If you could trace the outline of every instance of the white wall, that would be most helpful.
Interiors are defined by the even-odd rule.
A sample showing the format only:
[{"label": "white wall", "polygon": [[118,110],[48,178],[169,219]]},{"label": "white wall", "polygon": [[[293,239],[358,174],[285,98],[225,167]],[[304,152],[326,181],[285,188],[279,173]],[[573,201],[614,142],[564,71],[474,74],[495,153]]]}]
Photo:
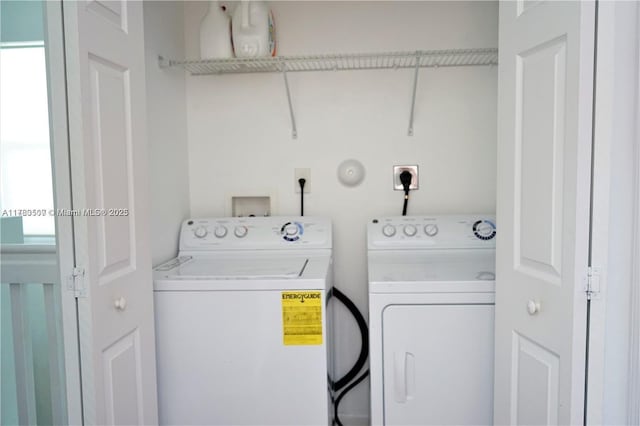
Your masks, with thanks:
[{"label": "white wall", "polygon": [[607,140],[595,142],[610,145],[609,180],[609,198],[603,208],[607,208],[609,216],[608,239],[608,254],[606,276],[606,310],[605,325],[603,407],[602,424],[627,424],[628,418],[629,402],[628,398],[630,374],[630,335],[640,325],[631,323],[631,286],[640,284],[632,282],[633,257],[634,201],[635,158],[635,150],[640,142],[637,135],[639,66],[638,4],[634,2],[616,2],[601,5],[601,14],[609,14],[612,23],[613,28],[603,28],[610,42],[610,60],[603,64],[604,73],[610,72],[611,98],[610,110],[604,113],[610,117],[610,134]]},{"label": "white wall", "polygon": [[592,231],[591,264],[601,269],[601,294],[591,301],[589,363],[588,424],[637,424],[640,412],[630,415],[633,410],[638,410],[637,391],[631,392],[632,383],[640,383],[637,376],[640,366],[632,366],[632,357],[637,356],[639,348],[632,350],[632,340],[637,345],[638,328],[637,313],[633,313],[634,298],[638,297],[638,283],[633,281],[633,269],[638,260],[633,251],[634,229],[634,205],[640,195],[634,181],[637,168],[637,152],[640,136],[638,132],[640,68],[640,5],[636,2],[604,2],[599,5],[596,86]]},{"label": "white wall", "polygon": [[159,69],[158,64],[158,54],[173,58],[184,58],[184,30],[183,7],[182,2],[145,1],[144,9],[147,101],[149,163],[150,167],[151,231],[152,263],[156,265],[177,255],[178,235],[181,222],[189,216],[188,168],[186,134],[185,79],[184,73],[178,69]]},{"label": "white wall", "polygon": [[[334,221],[335,284],[367,314],[366,246],[365,235],[366,222],[375,217],[401,214],[402,194],[392,190],[392,166],[398,164],[418,164],[420,168],[420,189],[411,195],[409,214],[495,211],[496,122],[497,69],[493,67],[421,70],[416,103],[415,137],[406,136],[410,107],[412,76],[411,70],[304,73],[289,75],[299,134],[298,140],[291,140],[288,110],[281,74],[186,77],[191,215],[196,216],[229,216],[231,195],[271,195],[273,215],[298,214],[299,199],[294,192],[294,168],[311,168],[311,192],[306,198],[306,214],[328,216]],[[497,2],[272,2],[277,28],[278,52],[282,55],[482,47],[497,47]],[[358,356],[359,338],[355,327],[339,314],[337,367],[343,374]],[[187,58],[198,57],[198,28],[208,6],[205,2],[185,2],[185,42]],[[360,187],[346,189],[336,179],[337,164],[350,157],[360,160],[367,169],[366,179]],[[368,381],[343,400],[340,411],[353,416],[368,417]]]}]

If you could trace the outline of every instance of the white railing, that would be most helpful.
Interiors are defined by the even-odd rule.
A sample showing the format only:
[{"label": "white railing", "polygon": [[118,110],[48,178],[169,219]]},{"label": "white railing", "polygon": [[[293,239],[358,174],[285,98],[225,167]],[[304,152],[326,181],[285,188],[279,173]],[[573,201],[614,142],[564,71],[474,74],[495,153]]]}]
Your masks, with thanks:
[{"label": "white railing", "polygon": [[60,284],[55,245],[3,245],[1,249],[0,274],[0,289],[2,341],[2,383],[3,403],[1,417],[2,424],[32,425],[37,424],[66,424],[66,411],[60,302]]}]

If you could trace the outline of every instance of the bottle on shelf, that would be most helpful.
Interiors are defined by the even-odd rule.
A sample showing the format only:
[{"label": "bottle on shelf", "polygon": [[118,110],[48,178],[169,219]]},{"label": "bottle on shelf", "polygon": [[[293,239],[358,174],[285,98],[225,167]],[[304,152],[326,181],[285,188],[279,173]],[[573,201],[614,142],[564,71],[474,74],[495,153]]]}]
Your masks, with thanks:
[{"label": "bottle on shelf", "polygon": [[253,57],[267,57],[276,55],[275,26],[272,12],[270,10],[267,2],[263,1],[252,1],[242,0],[235,9],[232,16],[232,34],[234,50],[236,57],[252,58]]},{"label": "bottle on shelf", "polygon": [[233,58],[233,50],[231,42],[230,25],[230,19],[226,12],[216,0],[209,1],[209,9],[207,15],[203,18],[200,28],[200,53],[201,59],[210,59]]}]

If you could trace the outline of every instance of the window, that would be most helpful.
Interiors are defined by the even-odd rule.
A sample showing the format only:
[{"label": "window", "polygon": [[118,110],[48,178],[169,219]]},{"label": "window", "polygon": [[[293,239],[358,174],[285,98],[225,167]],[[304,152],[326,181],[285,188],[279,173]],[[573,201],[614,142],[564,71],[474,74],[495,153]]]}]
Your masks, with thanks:
[{"label": "window", "polygon": [[[51,163],[45,50],[43,43],[18,43],[10,45],[5,44],[0,47],[0,206],[4,211],[22,209],[35,209],[48,211],[54,208]],[[24,235],[53,235],[55,231],[54,215],[48,214],[44,216],[23,216]]]}]

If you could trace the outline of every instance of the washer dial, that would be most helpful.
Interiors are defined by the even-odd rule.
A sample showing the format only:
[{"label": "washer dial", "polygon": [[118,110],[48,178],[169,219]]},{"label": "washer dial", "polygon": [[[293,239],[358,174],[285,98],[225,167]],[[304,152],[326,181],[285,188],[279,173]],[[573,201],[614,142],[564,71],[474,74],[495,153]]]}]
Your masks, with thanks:
[{"label": "washer dial", "polygon": [[204,238],[208,233],[208,231],[206,227],[202,226],[198,226],[194,231],[194,235],[198,238]]},{"label": "washer dial", "polygon": [[477,220],[473,225],[473,232],[475,236],[479,239],[484,240],[490,240],[494,238],[496,234],[496,228],[495,224],[487,220]]},{"label": "washer dial", "polygon": [[382,231],[383,235],[387,237],[391,237],[395,235],[396,233],[396,229],[394,225],[388,224],[384,226],[383,225]]},{"label": "washer dial", "polygon": [[220,226],[216,226],[214,230],[214,235],[218,238],[224,238],[227,234],[228,231],[226,227],[222,225],[218,225]]},{"label": "washer dial", "polygon": [[292,242],[299,240],[304,231],[302,224],[295,222],[288,222],[281,226],[280,233],[284,240]]}]

